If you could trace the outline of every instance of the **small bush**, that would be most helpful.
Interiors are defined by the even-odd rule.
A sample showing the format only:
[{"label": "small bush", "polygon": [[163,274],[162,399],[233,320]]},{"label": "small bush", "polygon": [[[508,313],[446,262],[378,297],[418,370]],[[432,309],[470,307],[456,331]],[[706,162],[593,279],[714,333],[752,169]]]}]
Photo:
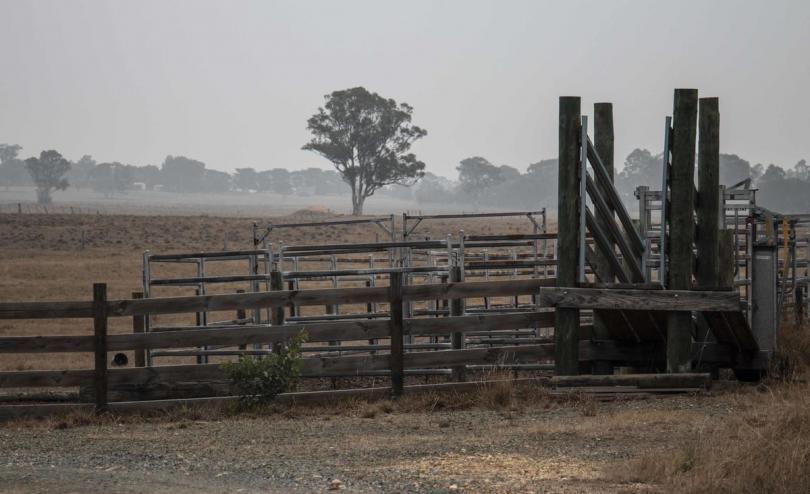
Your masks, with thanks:
[{"label": "small bush", "polygon": [[233,383],[240,395],[240,407],[249,408],[271,401],[277,394],[282,393],[291,389],[300,375],[302,353],[301,346],[306,340],[306,334],[302,332],[290,340],[287,345],[277,352],[258,359],[250,356],[241,356],[237,362],[228,362],[221,365],[228,377]]}]

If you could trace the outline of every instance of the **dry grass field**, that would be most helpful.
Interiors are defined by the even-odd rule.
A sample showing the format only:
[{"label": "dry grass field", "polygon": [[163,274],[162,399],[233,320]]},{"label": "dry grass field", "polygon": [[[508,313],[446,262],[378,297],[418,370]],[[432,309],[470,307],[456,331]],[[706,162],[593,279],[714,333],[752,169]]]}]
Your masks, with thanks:
[{"label": "dry grass field", "polygon": [[[158,416],[93,417],[77,415],[40,421],[22,421],[0,424],[0,491],[13,492],[319,492],[336,486],[348,492],[463,492],[478,493],[547,492],[810,492],[810,389],[805,380],[809,348],[806,327],[787,332],[791,374],[784,380],[773,379],[756,386],[721,381],[712,391],[701,395],[599,403],[588,397],[560,398],[537,386],[484,387],[476,394],[408,396],[397,402],[350,401],[319,407],[281,406],[238,416],[226,409],[184,409]],[[126,298],[141,287],[141,253],[147,248],[157,252],[221,249],[227,238],[229,247],[249,247],[251,218],[0,214],[0,301],[89,299],[93,282],[108,282],[110,298]],[[90,334],[90,320],[0,322],[0,335]],[[40,355],[25,356],[0,355],[0,370],[79,367],[88,364],[90,356]],[[308,243],[373,240],[376,232],[370,227],[345,227],[272,239],[292,243]],[[527,226],[516,222],[471,221],[466,224],[432,224],[421,230],[437,238],[460,229],[473,233],[519,231]],[[131,331],[128,320],[114,320],[112,331]],[[292,221],[292,216],[261,221]]]}]

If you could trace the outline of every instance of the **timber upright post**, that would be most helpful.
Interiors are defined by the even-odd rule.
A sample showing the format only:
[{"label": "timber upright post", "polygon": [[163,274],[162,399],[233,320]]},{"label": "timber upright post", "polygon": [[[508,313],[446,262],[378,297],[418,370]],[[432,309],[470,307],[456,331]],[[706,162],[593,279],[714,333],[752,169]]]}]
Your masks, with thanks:
[{"label": "timber upright post", "polygon": [[107,285],[104,283],[95,283],[93,286],[93,306],[94,328],[94,379],[95,411],[98,415],[107,411],[108,396],[107,367]]},{"label": "timber upright post", "polygon": [[[282,326],[285,321],[285,307],[282,305],[272,309],[271,316],[271,326]],[[283,275],[281,271],[273,270],[271,272],[270,283],[272,291],[280,291],[284,290]],[[282,343],[278,342],[274,344],[272,349],[273,353],[280,353],[283,348]]]},{"label": "timber upright post", "polygon": [[389,326],[390,334],[390,360],[389,365],[390,369],[392,389],[391,390],[393,397],[398,397],[402,395],[404,387],[404,327],[403,304],[403,276],[402,272],[394,272],[390,273],[389,288],[390,320]]},{"label": "timber upright post", "polygon": [[[133,334],[139,334],[144,333],[144,315],[133,315]],[[144,349],[139,349],[134,351],[134,367],[145,367],[146,358]],[[132,292],[132,299],[143,299],[143,292]]]},{"label": "timber upright post", "polygon": [[[579,249],[579,219],[580,189],[579,185],[580,165],[580,134],[581,102],[579,97],[559,97],[559,112],[558,235],[557,247],[558,253],[556,280],[558,288],[575,287],[578,273]],[[577,375],[579,365],[579,309],[557,307],[556,311],[555,334],[555,375]]]},{"label": "timber upright post", "polygon": [[[595,103],[594,108],[594,149],[601,159],[609,178],[612,182],[614,178],[614,146],[613,109],[611,103]],[[595,267],[595,273],[598,279],[605,283],[613,282],[615,275],[608,262],[599,255],[598,248],[595,253],[599,261]],[[594,311],[593,338],[600,340],[610,340],[610,335],[606,324],[598,310]],[[592,362],[591,374],[613,374],[613,365],[608,361],[597,361]],[[608,231],[607,223],[615,221],[610,207],[610,216],[606,217],[597,211],[597,222],[604,231]],[[603,197],[607,195],[603,186],[597,180],[597,184]]]},{"label": "timber upright post", "polygon": [[698,180],[697,217],[696,243],[697,251],[697,262],[696,279],[698,287],[702,290],[715,290],[719,285],[720,225],[719,162],[719,105],[718,98],[699,98]]},{"label": "timber upright post", "polygon": [[[676,89],[674,95],[672,143],[672,159],[670,183],[670,205],[668,209],[669,229],[669,265],[667,283],[667,288],[673,290],[688,290],[692,288],[693,261],[693,244],[695,228],[694,216],[695,190],[694,182],[696,125],[698,106],[698,93],[696,89]],[[674,373],[690,372],[691,368],[691,349],[693,336],[692,317],[691,312],[669,312],[667,319],[667,371]]]},{"label": "timber upright post", "polygon": [[[464,306],[465,300],[461,297],[460,299],[450,299],[450,316],[453,317],[463,316],[465,310]],[[452,350],[461,350],[465,348],[465,333],[461,331],[452,332]],[[463,266],[452,266],[449,273],[450,277],[449,281],[452,283],[463,282]],[[453,378],[455,381],[462,382],[466,380],[466,366],[462,365],[452,368]]]}]

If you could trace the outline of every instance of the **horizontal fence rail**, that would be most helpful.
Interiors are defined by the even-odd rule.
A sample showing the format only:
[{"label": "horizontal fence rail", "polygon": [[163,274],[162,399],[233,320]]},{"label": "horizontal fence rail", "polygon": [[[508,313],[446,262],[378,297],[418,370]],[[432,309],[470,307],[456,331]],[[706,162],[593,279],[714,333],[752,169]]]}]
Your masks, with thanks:
[{"label": "horizontal fence rail", "polygon": [[[323,323],[288,324],[276,327],[264,325],[247,325],[221,326],[208,329],[193,329],[172,331],[113,335],[107,336],[107,351],[140,350],[150,348],[185,348],[197,346],[215,345],[268,344],[283,342],[302,332],[306,333],[308,342],[364,340],[386,338],[390,336],[388,320],[361,320]],[[476,331],[510,330],[535,326],[540,327],[552,327],[554,323],[554,312],[528,312],[516,314],[473,315],[446,318],[404,318],[404,334],[416,336],[443,336],[459,330]],[[0,353],[37,353],[94,352],[94,336],[20,336],[0,337]]]},{"label": "horizontal fence rail", "polygon": [[[360,287],[356,288],[337,288],[241,293],[230,294],[121,300],[112,300],[107,303],[109,317],[140,315],[174,314],[274,307],[283,307],[293,304],[298,306],[377,302],[388,302],[388,287]],[[465,282],[403,286],[403,301],[420,301],[424,300],[525,295],[534,294],[541,287],[554,286],[555,279],[528,279],[481,282]],[[0,303],[0,319],[84,318],[93,317],[93,302],[40,302]]]}]

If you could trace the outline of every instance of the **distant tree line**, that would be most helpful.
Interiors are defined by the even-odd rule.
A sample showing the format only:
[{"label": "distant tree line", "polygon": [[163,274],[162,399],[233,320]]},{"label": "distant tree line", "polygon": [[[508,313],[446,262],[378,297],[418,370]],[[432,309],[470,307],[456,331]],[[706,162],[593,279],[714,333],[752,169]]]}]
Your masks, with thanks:
[{"label": "distant tree line", "polygon": [[258,171],[252,168],[238,168],[233,174],[208,168],[203,162],[181,156],[167,156],[160,167],[153,165],[138,166],[113,162],[98,163],[88,154],[74,162],[69,161],[55,150],[43,151],[40,156],[21,160],[18,156],[22,148],[18,145],[0,144],[0,186],[7,189],[12,186],[36,186],[38,203],[49,204],[53,191],[64,190],[69,186],[78,189],[92,190],[109,198],[135,190],[162,191],[184,193],[271,192],[282,194],[314,195],[347,194],[349,190],[337,171],[314,168],[292,171],[282,168]]},{"label": "distant tree line", "polygon": [[[70,187],[92,190],[109,198],[135,190],[162,191],[182,193],[254,193],[267,192],[287,195],[349,195],[351,187],[338,171],[315,168],[293,171],[282,168],[259,170],[252,168],[237,168],[233,174],[207,168],[205,163],[182,156],[167,156],[161,166],[149,165],[137,166],[113,162],[97,163],[89,154],[72,163],[55,151],[43,151],[39,156],[23,160],[18,157],[22,148],[18,145],[0,144],[0,187],[21,186],[36,186],[38,202],[48,204],[54,192]],[[456,168],[457,176],[454,180],[418,170],[419,178],[403,180],[407,185],[392,184],[380,185],[378,195],[425,205],[437,205],[476,209],[514,209],[557,208],[557,159],[546,159],[530,164],[523,170],[507,165],[495,165],[483,157],[475,156],[461,160]],[[758,188],[758,204],[780,212],[810,212],[810,167],[804,159],[787,169],[774,165],[752,164],[735,154],[720,154],[720,182],[728,187],[750,177],[753,187]],[[616,187],[628,208],[635,209],[637,204],[634,194],[637,187],[645,185],[654,190],[660,190],[662,156],[645,149],[635,149],[625,159],[615,178]]]},{"label": "distant tree line", "polygon": [[[512,209],[557,208],[557,159],[546,159],[528,165],[524,171],[508,165],[495,165],[480,156],[463,159],[456,168],[458,175],[455,181],[428,173],[412,188],[389,186],[381,191],[382,195],[405,200],[413,200],[421,204],[453,204],[459,207]],[[753,187],[758,188],[757,201],[759,205],[781,212],[810,212],[810,169],[805,160],[800,160],[791,170],[774,165],[752,164],[735,154],[720,154],[720,183],[729,186],[750,178]],[[626,158],[614,178],[616,188],[628,208],[635,209],[638,201],[634,196],[637,186],[647,186],[654,190],[660,190],[662,178],[662,154],[654,154],[645,149],[635,149]]]}]

